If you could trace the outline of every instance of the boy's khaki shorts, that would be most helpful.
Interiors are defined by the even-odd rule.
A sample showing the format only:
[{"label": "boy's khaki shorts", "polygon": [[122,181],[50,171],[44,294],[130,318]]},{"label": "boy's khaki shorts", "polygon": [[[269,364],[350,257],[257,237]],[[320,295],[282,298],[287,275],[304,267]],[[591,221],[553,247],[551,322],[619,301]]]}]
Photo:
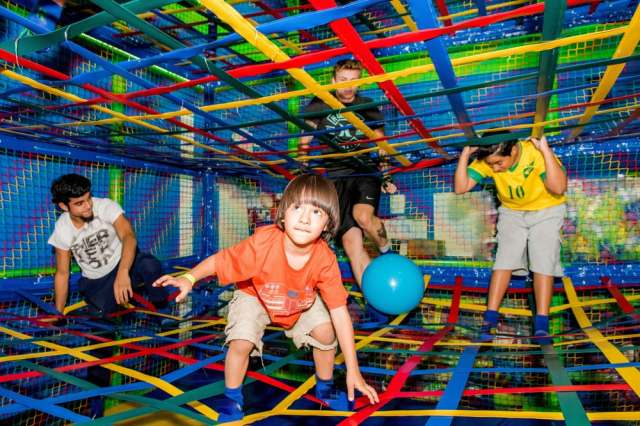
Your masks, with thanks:
[{"label": "boy's khaki shorts", "polygon": [[[252,296],[241,290],[236,290],[230,303],[225,331],[226,336],[225,345],[234,340],[245,340],[254,343],[255,347],[250,356],[261,356],[263,348],[262,338],[265,330],[271,321],[265,309],[257,297]],[[311,331],[318,326],[332,322],[329,313],[322,300],[316,295],[316,300],[310,308],[303,312],[298,320],[291,329],[285,331],[285,335],[292,339],[297,348],[311,346],[323,350],[331,350],[337,348],[337,339],[328,345],[322,344],[310,335]]]},{"label": "boy's khaki shorts", "polygon": [[536,211],[519,211],[506,208],[501,206],[498,210],[499,214],[497,226],[497,241],[498,245],[493,270],[512,270],[514,275],[528,275],[529,271],[549,276],[562,277],[564,272],[560,262],[561,231],[566,211],[566,204],[562,204]]}]

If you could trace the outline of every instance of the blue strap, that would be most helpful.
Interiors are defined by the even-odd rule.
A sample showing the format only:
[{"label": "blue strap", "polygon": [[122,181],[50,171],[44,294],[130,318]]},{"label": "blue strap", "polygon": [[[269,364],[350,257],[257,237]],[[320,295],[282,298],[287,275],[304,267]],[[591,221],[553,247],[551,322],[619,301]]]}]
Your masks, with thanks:
[{"label": "blue strap", "polygon": [[14,290],[15,294],[16,293],[25,299],[33,303],[45,311],[46,313],[55,315],[60,314],[56,308],[52,305],[43,301],[38,297],[26,291],[20,290]]},{"label": "blue strap", "polygon": [[[468,346],[462,353],[458,363],[453,373],[441,398],[436,407],[437,410],[453,410],[457,409],[460,400],[465,390],[466,384],[480,347],[478,346]],[[426,424],[428,426],[449,426],[454,418],[450,416],[430,417]]]},{"label": "blue strap", "polygon": [[[445,89],[455,88],[457,85],[457,81],[450,58],[441,37],[438,37],[425,42],[431,59],[442,84]],[[434,28],[438,28],[440,25],[438,21],[436,12],[431,1],[408,0],[408,6],[417,25],[420,30]],[[456,93],[446,95],[460,124],[466,124],[471,121],[469,117],[460,94]],[[471,126],[462,127],[466,137],[470,138],[475,137],[475,132]]]},{"label": "blue strap", "polygon": [[49,398],[41,400],[35,399],[12,391],[3,387],[0,387],[0,396],[12,400],[21,405],[27,408],[32,409],[46,413],[74,422],[83,422],[91,420],[88,417],[77,414],[65,408],[53,404]]}]

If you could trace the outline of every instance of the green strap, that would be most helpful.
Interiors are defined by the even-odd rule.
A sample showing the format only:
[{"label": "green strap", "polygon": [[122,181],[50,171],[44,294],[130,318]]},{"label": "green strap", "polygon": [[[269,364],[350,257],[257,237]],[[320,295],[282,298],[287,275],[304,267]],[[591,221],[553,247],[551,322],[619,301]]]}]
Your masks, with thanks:
[{"label": "green strap", "polygon": [[[590,426],[591,424],[576,391],[569,392],[558,392],[556,393],[560,406],[562,412],[564,416],[565,424],[569,426]],[[558,386],[570,386],[572,383],[558,356],[555,352],[551,344],[541,344],[545,361],[550,374],[553,385]]]},{"label": "green strap", "polygon": [[[564,19],[564,13],[566,9],[566,0],[547,0],[545,3],[542,40],[549,41],[557,39],[560,35]],[[555,78],[558,59],[559,48],[544,51],[540,54],[539,73],[537,84],[537,93],[542,93],[547,92],[552,89]],[[551,96],[552,95],[546,94],[536,98],[536,117],[541,117],[541,121],[545,121]]]}]

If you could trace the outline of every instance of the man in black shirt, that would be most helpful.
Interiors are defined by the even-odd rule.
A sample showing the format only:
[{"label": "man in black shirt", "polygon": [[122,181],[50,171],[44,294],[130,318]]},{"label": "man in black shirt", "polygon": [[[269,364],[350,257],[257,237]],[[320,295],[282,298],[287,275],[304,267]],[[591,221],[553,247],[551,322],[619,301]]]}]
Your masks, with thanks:
[{"label": "man in black shirt", "polygon": [[[392,193],[396,192],[396,187],[388,177],[380,179],[372,168],[361,162],[360,165],[344,160],[326,159],[323,163],[328,175],[333,181],[337,189],[340,205],[341,223],[336,237],[341,243],[350,261],[354,277],[360,286],[362,275],[371,260],[364,248],[363,232],[376,243],[381,253],[390,251],[390,245],[383,222],[376,215],[381,192]],[[353,142],[366,138],[365,134],[353,127],[341,113],[335,112],[321,100],[315,96],[305,108],[304,113],[318,113],[317,118],[307,119],[307,123],[318,130],[332,130],[325,135],[340,147],[340,152],[350,152],[358,149],[358,144]],[[332,83],[352,81],[362,77],[362,64],[353,60],[341,60],[334,65]],[[363,121],[368,122],[375,121],[370,126],[374,131],[377,138],[383,138],[383,114],[376,106],[353,112]],[[357,87],[348,87],[335,90],[334,96],[347,107],[372,102],[370,98],[357,95]],[[314,136],[305,136],[300,139],[300,148],[307,148]]]}]

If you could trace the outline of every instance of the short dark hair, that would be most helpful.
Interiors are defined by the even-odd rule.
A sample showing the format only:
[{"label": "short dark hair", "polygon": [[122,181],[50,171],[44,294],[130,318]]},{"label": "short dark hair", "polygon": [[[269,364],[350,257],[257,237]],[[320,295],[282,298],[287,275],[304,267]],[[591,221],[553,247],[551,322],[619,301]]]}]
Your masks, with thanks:
[{"label": "short dark hair", "polygon": [[481,139],[489,138],[496,139],[500,139],[500,142],[479,146],[478,150],[474,154],[476,159],[483,160],[492,155],[507,156],[511,155],[512,149],[518,141],[517,137],[507,130],[499,130],[501,131],[490,132],[486,132],[481,135]]},{"label": "short dark hair", "polygon": [[70,199],[79,197],[91,191],[91,181],[85,177],[77,174],[66,174],[54,180],[51,186],[52,201],[56,204],[61,203],[68,204]]},{"label": "short dark hair", "polygon": [[336,233],[340,223],[340,215],[338,198],[336,190],[332,182],[321,176],[310,174],[305,174],[297,177],[290,182],[285,189],[284,193],[277,210],[276,219],[277,226],[284,231],[284,218],[286,210],[293,204],[311,204],[323,210],[328,216],[327,230],[322,232],[322,237],[328,242]]},{"label": "short dark hair", "polygon": [[357,70],[362,72],[363,68],[362,64],[359,61],[351,59],[346,59],[336,62],[333,68],[333,77],[335,78],[340,70],[346,69],[349,70]]}]

